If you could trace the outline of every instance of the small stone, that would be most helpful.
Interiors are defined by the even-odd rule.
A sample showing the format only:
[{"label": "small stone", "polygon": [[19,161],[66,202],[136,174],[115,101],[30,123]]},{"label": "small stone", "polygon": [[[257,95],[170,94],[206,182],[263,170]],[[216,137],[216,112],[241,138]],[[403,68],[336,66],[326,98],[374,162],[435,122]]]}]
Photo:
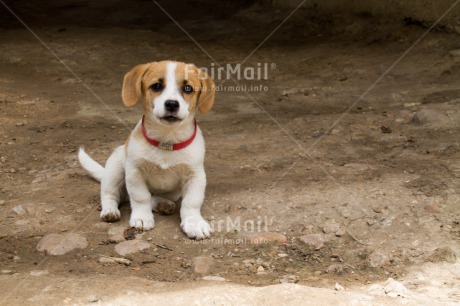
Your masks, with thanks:
[{"label": "small stone", "polygon": [[370,219],[365,222],[369,225],[367,226],[371,226],[375,224],[377,222],[374,220]]},{"label": "small stone", "polygon": [[194,273],[198,274],[203,275],[209,274],[213,265],[213,259],[212,257],[204,256],[201,256],[193,258],[192,263],[193,261],[193,269]]},{"label": "small stone", "polygon": [[213,276],[210,275],[202,277],[203,280],[210,281],[228,281],[224,278],[219,276]]},{"label": "small stone", "polygon": [[257,273],[265,272],[265,270],[263,266],[259,266],[257,269]]},{"label": "small stone", "polygon": [[280,253],[276,255],[278,255],[278,257],[283,258],[288,256],[288,254],[284,253]]},{"label": "small stone", "polygon": [[392,133],[392,129],[388,126],[381,126],[381,132],[384,133]]},{"label": "small stone", "polygon": [[326,272],[329,274],[335,274],[340,275],[348,272],[350,268],[348,266],[341,264],[332,264],[327,267]]},{"label": "small stone", "polygon": [[99,298],[98,297],[94,295],[91,295],[86,298],[86,302],[91,303],[95,303],[99,301]]},{"label": "small stone", "polygon": [[19,127],[24,126],[24,122],[20,122],[16,123],[16,126]]},{"label": "small stone", "polygon": [[297,276],[296,275],[288,274],[283,276],[279,279],[280,283],[284,284],[287,283],[297,283],[299,280]]},{"label": "small stone", "polygon": [[409,291],[402,283],[398,282],[391,278],[390,278],[386,281],[384,289],[385,294],[391,297],[395,298],[399,296],[405,298],[410,298],[410,294]]},{"label": "small stone", "polygon": [[49,271],[47,270],[33,270],[35,271],[31,271],[29,274],[32,276],[36,276],[37,277],[49,274]]},{"label": "small stone", "polygon": [[315,250],[317,250],[321,249],[324,245],[324,241],[323,237],[319,234],[309,234],[301,236],[298,239],[303,243],[309,247]]},{"label": "small stone", "polygon": [[13,274],[13,271],[11,270],[1,270],[1,274],[9,275]]},{"label": "small stone", "polygon": [[424,208],[427,212],[432,213],[441,213],[442,211],[441,207],[436,203],[432,203],[432,204],[425,205]]},{"label": "small stone", "polygon": [[244,268],[249,269],[253,267],[254,266],[250,263],[245,263],[244,266]]},{"label": "small stone", "polygon": [[378,205],[376,205],[372,207],[372,210],[376,213],[382,213],[383,211],[383,210],[382,206]]},{"label": "small stone", "polygon": [[442,112],[432,109],[419,109],[414,115],[412,121],[413,123],[418,124],[424,125],[427,124],[436,124],[443,123],[449,120],[449,117],[444,115]]},{"label": "small stone", "polygon": [[113,259],[108,257],[100,257],[98,260],[99,263],[115,263],[117,262]]},{"label": "small stone", "polygon": [[254,232],[256,233],[241,232],[239,235],[240,238],[252,244],[264,244],[274,242],[284,242],[287,240],[285,236],[281,234],[269,232]]},{"label": "small stone", "polygon": [[334,288],[336,291],[341,291],[345,290],[345,288],[339,284],[337,283],[335,283]]},{"label": "small stone", "polygon": [[125,241],[125,235],[124,237],[125,227],[121,226],[117,226],[112,228],[108,231],[108,238],[109,242],[113,243],[117,243]]},{"label": "small stone", "polygon": [[371,254],[370,255],[368,260],[371,267],[378,267],[383,265],[388,261],[388,257],[384,254],[376,251]]},{"label": "small stone", "polygon": [[49,234],[43,237],[39,242],[37,246],[37,251],[43,251],[49,255],[62,255],[73,250],[78,249],[82,249],[86,248],[88,244],[86,238],[81,235],[73,233],[65,233],[63,234]]},{"label": "small stone", "polygon": [[330,233],[335,233],[340,229],[340,225],[336,223],[329,223],[331,224],[326,224],[323,228],[323,232],[327,234]]},{"label": "small stone", "polygon": [[22,205],[18,205],[12,208],[13,213],[14,212],[18,215],[24,215],[26,212]]},{"label": "small stone", "polygon": [[418,102],[411,102],[407,103],[403,103],[405,104],[403,106],[407,108],[410,108],[416,106],[418,106],[422,103]]},{"label": "small stone", "polygon": [[333,135],[336,135],[340,133],[340,129],[335,128],[333,129],[332,129],[330,133]]},{"label": "small stone", "polygon": [[146,250],[152,246],[147,242],[142,240],[127,240],[129,241],[124,241],[119,243],[115,246],[115,250],[119,255],[124,256]]},{"label": "small stone", "polygon": [[338,238],[339,237],[343,236],[346,232],[346,228],[344,227],[340,227],[335,234]]}]

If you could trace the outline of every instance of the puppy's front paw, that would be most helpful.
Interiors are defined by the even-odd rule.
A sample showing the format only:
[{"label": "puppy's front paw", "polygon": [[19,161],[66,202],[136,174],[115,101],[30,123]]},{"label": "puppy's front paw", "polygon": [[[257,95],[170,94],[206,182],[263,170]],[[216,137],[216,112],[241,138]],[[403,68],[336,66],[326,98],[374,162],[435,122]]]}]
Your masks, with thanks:
[{"label": "puppy's front paw", "polygon": [[118,208],[114,208],[110,207],[112,208],[105,208],[101,210],[100,216],[101,220],[105,221],[106,222],[115,222],[119,220],[120,220],[121,215],[119,210]]},{"label": "puppy's front paw", "polygon": [[181,227],[185,234],[190,238],[194,238],[198,240],[210,237],[211,233],[211,228],[208,222],[207,222],[200,216],[192,216],[186,218],[182,220],[181,225]]},{"label": "puppy's front paw", "polygon": [[140,230],[144,230],[145,231],[153,229],[154,225],[154,221],[153,214],[151,213],[137,214],[133,211],[130,220],[130,226]]}]

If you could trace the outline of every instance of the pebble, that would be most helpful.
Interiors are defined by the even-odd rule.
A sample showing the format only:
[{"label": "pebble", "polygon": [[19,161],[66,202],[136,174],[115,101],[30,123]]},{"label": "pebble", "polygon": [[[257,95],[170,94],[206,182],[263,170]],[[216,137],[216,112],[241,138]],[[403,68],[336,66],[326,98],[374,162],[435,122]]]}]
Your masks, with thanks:
[{"label": "pebble", "polygon": [[424,208],[427,212],[434,213],[441,213],[442,211],[441,207],[436,203],[432,203],[432,204],[425,205]]},{"label": "pebble", "polygon": [[97,296],[93,295],[89,295],[86,299],[86,302],[91,303],[95,303],[99,301],[99,298]]},{"label": "pebble", "polygon": [[414,115],[412,119],[412,122],[416,124],[422,124],[420,125],[431,124],[435,124],[444,123],[448,121],[449,117],[445,116],[442,112],[432,109],[419,109]]},{"label": "pebble", "polygon": [[335,128],[333,129],[332,129],[330,133],[333,135],[336,135],[340,133],[340,129]]},{"label": "pebble", "polygon": [[6,204],[4,203],[7,201],[3,200],[0,200],[0,205]]},{"label": "pebble", "polygon": [[337,283],[335,283],[334,288],[336,291],[341,291],[345,290],[345,288],[339,284]]},{"label": "pebble", "polygon": [[340,225],[336,223],[328,223],[330,224],[326,224],[323,228],[323,232],[327,234],[330,233],[335,233],[340,229]]},{"label": "pebble", "polygon": [[259,266],[257,269],[257,273],[265,272],[265,270],[263,266]]},{"label": "pebble", "polygon": [[341,236],[345,235],[346,231],[346,228],[345,227],[341,227],[336,231],[335,235],[338,237],[342,237]]},{"label": "pebble", "polygon": [[239,237],[243,239],[252,244],[264,244],[274,242],[286,242],[286,236],[285,236],[281,234],[270,232],[254,232],[256,233],[240,232]]},{"label": "pebble", "polygon": [[49,274],[49,271],[47,270],[33,270],[35,271],[31,271],[29,274],[32,276],[41,276]]},{"label": "pebble", "polygon": [[193,258],[192,263],[194,273],[198,274],[203,275],[209,274],[213,265],[213,259],[212,257],[204,256],[201,256]]},{"label": "pebble", "polygon": [[407,108],[414,107],[414,106],[418,106],[422,103],[418,102],[412,102],[408,103],[404,103],[404,104],[403,106]]},{"label": "pebble", "polygon": [[282,258],[284,257],[287,257],[289,255],[285,253],[280,253],[276,255],[279,255],[277,256]]},{"label": "pebble", "polygon": [[12,208],[13,213],[14,212],[18,215],[24,215],[26,212],[22,205],[18,205]]},{"label": "pebble", "polygon": [[324,241],[323,237],[319,234],[309,234],[301,236],[298,239],[303,243],[311,248],[315,250],[317,250],[321,249],[324,245]]},{"label": "pebble", "polygon": [[127,240],[129,241],[124,241],[119,243],[115,246],[115,250],[119,255],[124,256],[146,250],[146,249],[150,248],[151,245],[147,242],[142,240]]},{"label": "pebble", "polygon": [[203,280],[210,281],[228,281],[224,278],[219,276],[213,276],[210,275],[202,277]]},{"label": "pebble", "polygon": [[288,283],[297,283],[299,280],[297,276],[295,275],[290,274],[286,275],[283,275],[279,280],[279,282],[283,284]]},{"label": "pebble", "polygon": [[124,233],[125,229],[125,227],[121,226],[117,226],[112,228],[108,231],[108,238],[109,242],[113,243],[117,243],[125,241]]},{"label": "pebble", "polygon": [[13,271],[11,270],[1,270],[1,274],[4,274],[9,275],[13,274]]},{"label": "pebble", "polygon": [[17,127],[24,126],[24,122],[20,122],[16,123],[16,125]]},{"label": "pebble", "polygon": [[108,257],[100,257],[98,260],[98,262],[103,263],[115,263],[117,262],[113,259]]},{"label": "pebble", "polygon": [[73,250],[78,249],[85,249],[88,245],[86,238],[81,235],[74,233],[65,233],[63,234],[49,234],[43,237],[39,242],[37,246],[37,250],[43,252],[49,255],[62,255]]},{"label": "pebble", "polygon": [[345,265],[341,264],[332,264],[327,267],[326,272],[330,274],[335,274],[340,275],[349,271],[349,267]]},{"label": "pebble", "polygon": [[388,256],[380,252],[376,251],[372,253],[371,253],[368,260],[371,267],[378,267],[384,265],[388,260]]},{"label": "pebble", "polygon": [[406,298],[410,298],[409,290],[405,287],[402,283],[398,282],[391,278],[390,278],[386,281],[384,289],[385,294],[391,297],[395,298],[399,296],[402,297]]}]

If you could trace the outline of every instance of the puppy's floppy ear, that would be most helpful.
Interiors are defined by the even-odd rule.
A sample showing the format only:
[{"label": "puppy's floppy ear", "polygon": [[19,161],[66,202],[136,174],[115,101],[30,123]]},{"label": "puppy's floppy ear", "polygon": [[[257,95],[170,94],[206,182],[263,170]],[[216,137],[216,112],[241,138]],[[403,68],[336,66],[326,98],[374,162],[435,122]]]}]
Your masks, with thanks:
[{"label": "puppy's floppy ear", "polygon": [[208,74],[201,70],[197,68],[198,78],[200,81],[201,88],[197,103],[197,107],[199,112],[203,114],[209,112],[212,107],[214,103],[215,95],[216,90],[214,82]]},{"label": "puppy's floppy ear", "polygon": [[142,64],[136,66],[124,76],[122,91],[122,99],[125,106],[130,107],[136,105],[142,94],[141,84],[142,78],[150,65],[150,63],[146,64]]}]

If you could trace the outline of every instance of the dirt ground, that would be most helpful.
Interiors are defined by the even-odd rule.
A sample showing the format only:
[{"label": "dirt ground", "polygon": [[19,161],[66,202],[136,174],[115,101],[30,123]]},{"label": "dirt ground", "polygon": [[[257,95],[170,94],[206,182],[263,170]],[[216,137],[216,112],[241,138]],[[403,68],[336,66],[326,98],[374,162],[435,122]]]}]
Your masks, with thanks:
[{"label": "dirt ground", "polygon": [[[124,109],[120,97],[123,74],[136,64],[166,59],[195,63],[199,67],[240,63],[289,13],[242,2],[222,3],[216,8],[197,1],[175,1],[175,7],[159,2],[213,59],[206,54],[153,3],[146,1],[111,1],[113,7],[107,10],[107,2],[67,1],[66,5],[50,1],[46,8],[17,0],[11,7],[35,33],[36,38],[2,6],[0,17],[0,174],[0,264],[6,285],[9,276],[18,284],[1,303],[13,304],[16,294],[29,286],[30,271],[45,271],[50,278],[83,277],[138,278],[155,281],[180,283],[201,279],[194,269],[194,257],[205,256],[213,260],[208,275],[219,276],[234,283],[257,286],[277,284],[287,275],[298,284],[331,288],[336,282],[348,288],[404,277],[410,269],[428,262],[453,264],[460,249],[460,143],[460,35],[437,28],[428,34],[399,61],[401,57],[427,29],[414,21],[376,19],[365,14],[357,16],[322,16],[316,12],[300,10],[258,49],[243,66],[256,67],[258,63],[268,63],[268,80],[239,80],[239,85],[267,87],[268,91],[219,91],[212,112],[198,119],[207,144],[206,169],[209,182],[202,212],[214,227],[213,238],[197,244],[187,239],[180,229],[178,212],[170,216],[157,215],[154,230],[136,236],[152,245],[148,250],[128,255],[131,265],[99,263],[100,256],[121,257],[108,239],[108,230],[119,225],[129,228],[129,204],[122,205],[122,221],[112,224],[99,221],[99,184],[90,179],[77,161],[77,148],[82,145],[97,160],[103,164],[112,150],[123,142],[142,114],[139,109]],[[58,256],[49,256],[36,249],[41,237],[51,233],[78,233],[86,238],[89,246]],[[254,245],[241,238],[258,224],[269,232],[284,235],[286,240]],[[298,237],[317,233],[325,243],[311,248]],[[459,299],[460,289],[455,282],[442,284],[454,290],[445,299]],[[230,79],[215,84],[236,86]]]}]

